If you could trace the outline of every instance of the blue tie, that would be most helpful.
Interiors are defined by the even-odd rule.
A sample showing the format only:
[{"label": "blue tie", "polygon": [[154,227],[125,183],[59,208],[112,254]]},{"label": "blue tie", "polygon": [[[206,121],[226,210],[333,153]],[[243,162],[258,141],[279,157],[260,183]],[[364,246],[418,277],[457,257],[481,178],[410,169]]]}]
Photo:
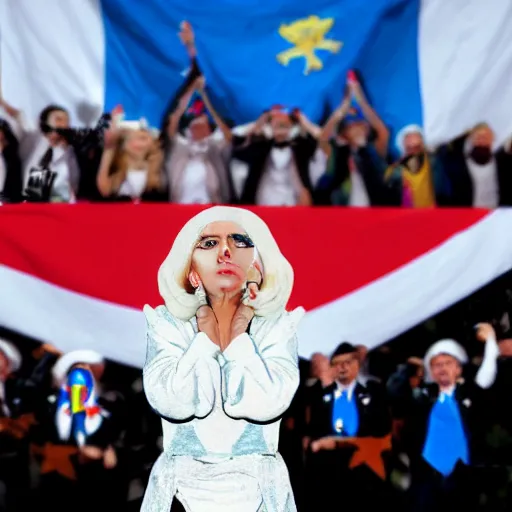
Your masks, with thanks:
[{"label": "blue tie", "polygon": [[335,435],[352,437],[356,435],[359,427],[359,420],[357,406],[354,400],[349,400],[347,391],[345,389],[340,396],[335,397],[332,414],[332,424]]},{"label": "blue tie", "polygon": [[438,399],[431,410],[426,439],[422,455],[425,460],[434,468],[445,477],[451,474],[459,460],[465,464],[469,464],[469,457],[467,441],[462,422],[458,405],[452,396],[444,395],[444,400]]}]

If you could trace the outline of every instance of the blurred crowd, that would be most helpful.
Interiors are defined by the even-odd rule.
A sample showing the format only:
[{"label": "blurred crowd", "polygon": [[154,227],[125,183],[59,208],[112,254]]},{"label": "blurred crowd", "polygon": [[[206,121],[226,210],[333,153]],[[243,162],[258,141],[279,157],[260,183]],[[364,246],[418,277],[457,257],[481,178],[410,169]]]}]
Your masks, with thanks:
[{"label": "blurred crowd", "polygon": [[[484,321],[472,330],[472,340],[443,339],[429,344],[424,353],[417,334],[412,334],[400,351],[395,341],[368,352],[364,346],[344,341],[330,354],[314,354],[310,361],[300,360],[301,383],[290,408],[282,417],[279,449],[288,467],[299,511],[305,512],[346,507],[356,510],[373,510],[384,502],[398,512],[455,510],[510,511],[512,491],[512,419],[510,399],[512,352],[512,330],[508,311],[495,320]],[[140,370],[118,366],[92,350],[78,350],[63,354],[52,346],[0,340],[0,511],[26,511],[40,506],[56,512],[67,510],[139,510],[150,470],[162,448],[162,432],[159,417],[151,411],[144,394]],[[73,433],[68,376],[76,368],[88,369],[94,378],[93,390],[86,402],[86,442],[81,444]]]},{"label": "blurred crowd", "polygon": [[[190,67],[181,89],[171,99],[159,129],[151,128],[145,120],[125,120],[121,106],[102,116],[95,128],[72,128],[68,111],[58,104],[46,106],[35,124],[0,97],[0,203],[51,202],[157,201],[184,204],[300,205],[433,207],[452,206],[493,208],[512,204],[512,140],[496,150],[492,126],[479,122],[469,132],[437,148],[427,148],[421,126],[407,126],[390,142],[390,131],[366,98],[362,78],[350,72],[341,104],[317,126],[299,110],[275,105],[254,122],[239,127],[218,115],[198,64],[192,27],[185,23],[180,35],[190,57]],[[474,334],[482,342],[479,356],[471,359],[462,344],[447,338],[432,344],[422,357],[398,356],[388,350],[368,351],[345,340],[330,354],[315,354],[310,361],[301,361],[301,385],[281,424],[280,450],[287,463],[300,512],[339,508],[371,511],[385,503],[395,510],[411,511],[476,510],[511,510],[512,418],[510,399],[512,352],[512,332],[508,315],[491,322],[484,318]],[[145,400],[140,372],[104,362],[102,355],[85,349],[63,354],[50,344],[28,351],[25,346],[0,339],[0,511],[23,511],[41,507],[57,512],[66,510],[139,510],[149,472],[161,449],[161,425]],[[88,368],[94,376],[94,397],[86,410],[89,433],[85,446],[79,446],[71,434],[69,405],[60,399],[67,391],[67,374],[76,367]]]},{"label": "blurred crowd", "polygon": [[95,128],[72,129],[67,109],[57,104],[46,106],[35,123],[0,96],[0,188],[3,202],[157,201],[187,204],[249,204],[283,206],[312,205],[432,207],[436,206],[495,207],[512,204],[512,145],[510,140],[496,150],[492,127],[476,119],[473,129],[437,148],[427,148],[421,126],[407,125],[390,142],[390,131],[366,98],[361,77],[349,72],[341,104],[318,125],[310,121],[300,110],[278,105],[272,107],[253,123],[238,127],[220,116],[210,97],[216,94],[208,89],[198,64],[192,26],[183,22],[180,37],[190,56],[190,66],[182,87],[170,101],[159,129],[154,129],[144,120],[126,120],[121,106],[102,116]]}]

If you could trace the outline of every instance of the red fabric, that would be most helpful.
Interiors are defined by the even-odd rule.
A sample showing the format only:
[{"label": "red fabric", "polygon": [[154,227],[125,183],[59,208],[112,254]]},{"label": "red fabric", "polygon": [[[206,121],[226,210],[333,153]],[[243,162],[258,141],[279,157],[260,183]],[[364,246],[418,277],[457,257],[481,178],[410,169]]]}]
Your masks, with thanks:
[{"label": "red fabric", "polygon": [[[98,406],[89,406],[85,407],[86,416],[89,417],[93,417],[101,412],[101,408]],[[71,411],[69,407],[64,408],[65,415],[66,414],[71,417]]]},{"label": "red fabric", "polygon": [[[157,270],[169,251],[175,236],[185,222],[204,208],[193,206],[138,204],[119,204],[35,205],[25,204],[0,207],[0,264],[22,271],[68,289],[97,298],[140,309],[146,302],[154,306],[161,303],[157,288]],[[266,221],[295,272],[295,287],[289,306],[303,305],[307,309],[315,308],[351,292],[389,273],[439,245],[458,232],[467,228],[484,217],[488,212],[484,210],[436,210],[313,208],[297,207],[293,208],[250,208]]]}]

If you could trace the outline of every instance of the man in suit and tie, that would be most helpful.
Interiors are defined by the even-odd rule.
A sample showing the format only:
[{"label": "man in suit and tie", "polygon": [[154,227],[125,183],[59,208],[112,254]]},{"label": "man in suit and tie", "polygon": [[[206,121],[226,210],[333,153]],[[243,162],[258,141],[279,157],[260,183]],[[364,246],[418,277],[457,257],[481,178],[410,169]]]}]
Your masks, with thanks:
[{"label": "man in suit and tie", "polygon": [[377,475],[368,464],[354,464],[354,456],[360,448],[361,441],[372,439],[382,439],[389,435],[391,430],[391,421],[384,390],[378,382],[369,380],[364,385],[358,381],[361,364],[360,351],[354,345],[345,342],[339,345],[331,357],[331,383],[326,375],[320,379],[322,383],[315,397],[311,401],[311,416],[307,431],[311,441],[308,463],[311,481],[310,509],[323,510],[320,504],[330,508],[339,499],[340,491],[347,491],[343,495],[344,505],[350,508],[347,502],[361,510],[370,509],[372,505],[385,490],[386,486],[381,475]]},{"label": "man in suit and tie", "polygon": [[[450,339],[440,340],[430,347],[424,358],[425,382],[414,389],[409,385],[408,378],[404,373],[401,387],[395,374],[393,386],[388,388],[393,394],[392,401],[395,405],[394,416],[400,410],[406,418],[402,434],[410,459],[412,476],[411,497],[411,510],[422,512],[456,510],[474,510],[477,503],[476,497],[473,493],[475,486],[471,484],[472,473],[471,466],[478,457],[477,441],[481,441],[486,418],[484,412],[485,390],[491,387],[496,375],[499,350],[493,331],[482,325],[479,329],[478,338],[486,341],[484,358],[474,380],[466,380],[462,378],[463,367],[469,360],[463,347],[455,341]],[[397,407],[402,401],[408,407]]]}]

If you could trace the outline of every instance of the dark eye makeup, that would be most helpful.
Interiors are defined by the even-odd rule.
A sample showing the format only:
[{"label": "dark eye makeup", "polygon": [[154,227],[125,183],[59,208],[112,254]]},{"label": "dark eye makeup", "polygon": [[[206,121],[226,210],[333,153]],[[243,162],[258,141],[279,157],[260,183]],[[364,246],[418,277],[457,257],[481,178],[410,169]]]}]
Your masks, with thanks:
[{"label": "dark eye makeup", "polygon": [[236,246],[238,247],[253,248],[254,244],[248,235],[244,234],[231,234],[229,237],[234,241]]},{"label": "dark eye makeup", "polygon": [[[228,238],[232,240],[237,248],[254,248],[254,244],[248,235],[239,233],[229,234]],[[204,250],[211,249],[219,244],[219,237],[215,236],[202,236],[195,247]]]}]

